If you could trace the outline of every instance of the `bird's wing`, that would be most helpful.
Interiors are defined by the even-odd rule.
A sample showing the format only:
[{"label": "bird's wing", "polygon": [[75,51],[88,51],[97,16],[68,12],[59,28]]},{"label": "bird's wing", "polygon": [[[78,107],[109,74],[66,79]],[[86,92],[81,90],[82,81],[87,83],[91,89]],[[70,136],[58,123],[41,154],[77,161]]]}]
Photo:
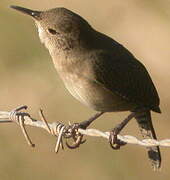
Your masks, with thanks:
[{"label": "bird's wing", "polygon": [[117,52],[104,50],[105,51],[95,51],[92,56],[93,71],[95,75],[94,80],[98,82],[111,91],[116,94],[122,97],[127,101],[136,103],[138,107],[139,106],[149,108],[155,111],[159,111],[159,99],[158,94],[149,74],[143,64],[142,64],[137,60],[135,58],[131,53],[122,46],[119,46],[117,50],[119,50]]}]

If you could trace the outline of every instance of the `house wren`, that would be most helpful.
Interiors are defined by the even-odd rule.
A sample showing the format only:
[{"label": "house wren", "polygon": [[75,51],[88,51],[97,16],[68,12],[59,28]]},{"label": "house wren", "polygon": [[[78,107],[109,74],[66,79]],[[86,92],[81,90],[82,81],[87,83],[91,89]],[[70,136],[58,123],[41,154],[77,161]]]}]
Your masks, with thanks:
[{"label": "house wren", "polygon": [[[77,14],[65,8],[56,8],[45,11],[36,11],[17,6],[10,6],[14,9],[31,16],[33,18],[38,29],[39,36],[41,41],[49,51],[56,69],[69,92],[77,99],[84,104],[99,112],[89,119],[78,124],[78,126],[85,129],[96,119],[104,113],[107,112],[130,111],[131,113],[126,119],[119,124],[111,131],[109,140],[110,144],[113,149],[118,149],[122,143],[117,139],[117,135],[129,121],[133,118],[137,120],[143,136],[146,138],[151,138],[156,139],[156,135],[151,120],[151,110],[160,113],[158,94],[149,74],[143,64],[136,59],[126,48],[111,38],[95,30],[87,21]],[[155,169],[159,168],[161,164],[161,157],[159,147],[148,147],[148,155]],[[78,143],[75,147],[79,145]]]}]

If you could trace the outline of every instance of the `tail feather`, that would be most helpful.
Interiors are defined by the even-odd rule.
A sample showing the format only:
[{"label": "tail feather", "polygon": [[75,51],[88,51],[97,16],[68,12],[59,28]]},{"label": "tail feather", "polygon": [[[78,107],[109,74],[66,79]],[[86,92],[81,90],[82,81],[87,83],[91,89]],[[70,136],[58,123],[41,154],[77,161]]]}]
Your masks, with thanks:
[{"label": "tail feather", "polygon": [[[151,114],[150,111],[146,111],[148,112],[137,113],[136,117],[135,117],[138,123],[141,133],[144,138],[148,138],[157,139],[156,134],[154,130],[151,118]],[[146,148],[148,149],[148,156],[151,161],[152,165],[154,169],[155,170],[159,169],[161,166],[161,157],[160,150],[158,146],[154,146],[156,147],[150,147]]]}]

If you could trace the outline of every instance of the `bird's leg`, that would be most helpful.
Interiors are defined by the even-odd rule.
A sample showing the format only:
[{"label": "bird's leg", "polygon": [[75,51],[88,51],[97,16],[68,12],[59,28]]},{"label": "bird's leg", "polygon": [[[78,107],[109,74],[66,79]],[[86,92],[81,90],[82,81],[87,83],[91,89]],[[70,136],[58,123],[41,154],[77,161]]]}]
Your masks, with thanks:
[{"label": "bird's leg", "polygon": [[111,129],[109,140],[110,146],[114,149],[116,149],[114,150],[120,149],[120,146],[127,144],[117,139],[117,136],[120,132],[128,123],[132,118],[134,118],[136,113],[134,112],[133,112],[119,124],[112,130]]},{"label": "bird's leg", "polygon": [[75,123],[71,126],[71,130],[73,133],[71,134],[74,134],[73,137],[74,142],[73,145],[69,145],[67,141],[66,142],[67,147],[71,148],[69,149],[74,149],[78,147],[79,147],[79,145],[84,143],[85,141],[86,140],[82,140],[83,136],[84,135],[78,134],[78,136],[76,132],[78,128],[86,129],[90,124],[104,113],[105,112],[99,112],[97,113],[91,117],[87,120],[83,121],[80,123]]},{"label": "bird's leg", "polygon": [[78,123],[79,128],[86,129],[90,124],[104,113],[105,112],[99,112],[97,113],[91,117],[87,120],[83,121],[80,123]]}]

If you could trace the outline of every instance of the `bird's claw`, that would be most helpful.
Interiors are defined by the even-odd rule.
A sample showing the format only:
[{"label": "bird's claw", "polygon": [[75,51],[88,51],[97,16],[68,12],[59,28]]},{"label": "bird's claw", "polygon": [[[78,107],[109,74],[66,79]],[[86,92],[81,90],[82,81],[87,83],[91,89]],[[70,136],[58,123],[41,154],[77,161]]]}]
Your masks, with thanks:
[{"label": "bird's claw", "polygon": [[126,144],[126,143],[118,139],[117,136],[119,133],[119,129],[118,128],[114,128],[111,132],[110,130],[109,142],[112,149],[116,150],[120,149],[120,147]]},{"label": "bird's claw", "polygon": [[77,148],[82,144],[86,142],[86,140],[82,140],[83,136],[84,135],[80,135],[80,137],[79,135],[75,141],[74,139],[74,142],[70,145],[66,140],[66,146],[71,149],[76,149]]},{"label": "bird's claw", "polygon": [[73,139],[73,143],[71,144],[70,145],[66,139],[66,146],[71,149],[73,149],[78,148],[81,144],[85,143],[86,140],[83,140],[83,135],[78,132],[78,128],[80,128],[80,124],[79,123],[75,123],[69,127],[68,131],[70,132],[71,136],[69,136]]}]

